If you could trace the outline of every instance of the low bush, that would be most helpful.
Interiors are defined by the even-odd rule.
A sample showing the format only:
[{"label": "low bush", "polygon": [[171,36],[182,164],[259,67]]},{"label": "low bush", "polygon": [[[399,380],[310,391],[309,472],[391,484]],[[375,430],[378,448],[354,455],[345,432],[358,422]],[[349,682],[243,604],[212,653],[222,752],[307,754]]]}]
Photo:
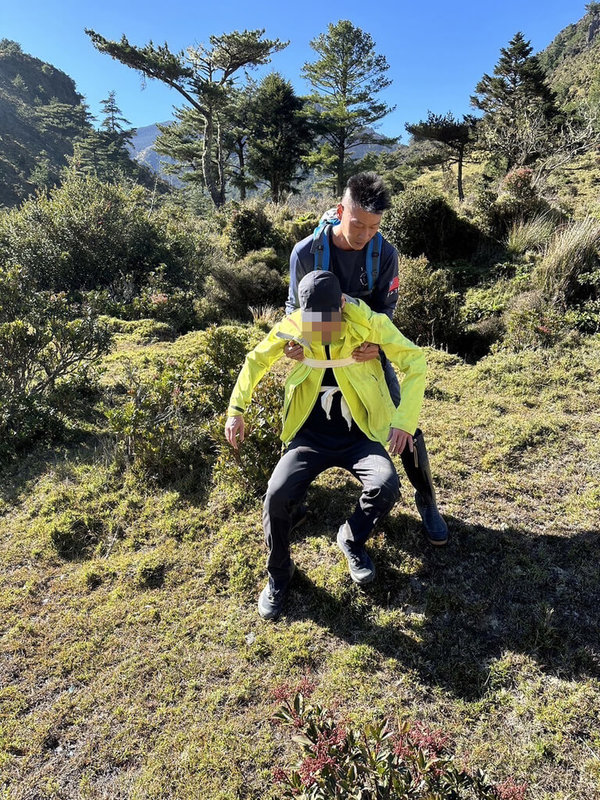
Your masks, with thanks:
[{"label": "low bush", "polygon": [[223,430],[225,418],[221,418],[213,430],[216,450],[218,454],[213,473],[214,483],[226,489],[229,503],[238,508],[253,502],[265,492],[269,478],[281,455],[282,444],[279,436],[281,432],[281,417],[283,402],[283,379],[275,372],[269,372],[262,379],[254,393],[251,405],[244,415],[246,434],[244,442],[236,452],[224,439]]},{"label": "low bush", "polygon": [[0,269],[0,457],[9,458],[38,439],[56,434],[61,428],[60,421],[69,387],[80,389],[89,384],[90,370],[109,349],[111,337],[108,330],[86,305],[77,305],[64,294],[36,291],[24,269],[16,266]]},{"label": "low bush", "polygon": [[305,695],[310,695],[311,687],[304,682],[303,691],[294,692],[285,686],[276,691],[275,696],[283,702],[274,719],[294,731],[293,740],[301,747],[302,757],[297,767],[287,770],[276,768],[273,776],[279,785],[282,797],[303,800],[351,800],[361,798],[434,800],[525,800],[526,786],[511,779],[501,784],[493,784],[479,768],[471,772],[457,764],[449,752],[449,738],[440,731],[429,730],[420,722],[395,724],[386,719],[357,728],[352,727],[321,706],[307,702]]},{"label": "low bush", "polygon": [[[195,218],[176,208],[151,210],[148,192],[141,187],[128,188],[103,183],[95,178],[69,174],[61,186],[48,194],[35,197],[0,217],[0,262],[10,266],[21,265],[36,290],[73,291],[107,290],[107,300],[114,304],[128,304],[146,283],[148,275],[160,270],[162,279],[171,287],[199,291],[213,261],[217,260],[214,243]],[[114,310],[106,306],[103,312],[114,314]]]},{"label": "low bush", "polygon": [[207,324],[227,320],[251,321],[252,316],[251,307],[266,306],[270,305],[279,307],[283,306],[287,293],[287,283],[277,269],[271,269],[265,262],[257,262],[252,258],[233,264],[224,263],[215,268],[205,284],[204,296],[198,303],[196,309],[200,323]]},{"label": "low bush", "polygon": [[115,398],[113,406],[104,408],[110,430],[116,438],[118,458],[143,473],[155,475],[164,480],[174,480],[193,473],[200,479],[198,473],[212,465],[215,457],[215,419],[223,414],[245,355],[259,335],[251,329],[229,326],[205,330],[195,357],[156,359],[152,373],[130,369],[123,390],[127,398],[120,402]]},{"label": "low bush", "polygon": [[461,317],[466,324],[477,323],[484,319],[503,314],[514,297],[523,292],[527,285],[528,279],[525,275],[509,279],[503,278],[489,285],[470,288],[465,295],[461,311]]},{"label": "low bush", "polygon": [[532,349],[552,346],[567,334],[568,327],[565,318],[557,309],[539,290],[532,290],[518,295],[509,303],[504,316],[504,323],[506,327],[506,334],[503,341],[504,346],[515,350]]},{"label": "low bush", "polygon": [[254,200],[244,205],[226,209],[224,215],[223,242],[228,255],[235,260],[241,259],[253,250],[260,250],[273,247],[277,250],[282,250],[283,236],[265,212],[264,205]]},{"label": "low bush", "polygon": [[447,270],[433,268],[425,257],[413,258],[400,256],[399,261],[399,300],[394,313],[394,322],[402,333],[417,344],[426,345],[448,345],[454,343],[460,331],[461,326],[459,314],[460,302],[459,294],[452,290],[451,275]]},{"label": "low bush", "polygon": [[431,261],[469,257],[475,250],[479,242],[479,232],[470,222],[458,216],[443,196],[425,187],[410,187],[395,198],[392,206],[383,216],[381,230],[384,236],[397,248],[400,253],[410,257],[424,255]]},{"label": "low bush", "polygon": [[[514,170],[506,175],[496,192],[488,186],[480,188],[476,202],[476,217],[485,232],[496,239],[504,241],[514,227],[519,228],[531,221],[543,218],[556,225],[562,217],[560,210],[551,206],[546,199],[541,196],[533,183],[533,173],[531,169],[524,167]],[[515,244],[519,243],[516,237]]]}]

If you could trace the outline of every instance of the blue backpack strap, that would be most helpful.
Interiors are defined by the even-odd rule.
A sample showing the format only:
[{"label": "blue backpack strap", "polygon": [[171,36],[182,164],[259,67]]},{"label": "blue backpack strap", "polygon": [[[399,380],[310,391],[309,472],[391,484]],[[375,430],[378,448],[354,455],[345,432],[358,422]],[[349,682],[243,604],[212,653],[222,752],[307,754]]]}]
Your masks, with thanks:
[{"label": "blue backpack strap", "polygon": [[369,242],[367,247],[365,268],[366,270],[369,292],[373,289],[378,276],[382,244],[382,235],[378,232]]},{"label": "blue backpack strap", "polygon": [[339,224],[339,220],[323,219],[315,229],[313,233],[313,243],[311,248],[314,258],[314,269],[328,271],[330,262],[329,230],[334,224]]}]

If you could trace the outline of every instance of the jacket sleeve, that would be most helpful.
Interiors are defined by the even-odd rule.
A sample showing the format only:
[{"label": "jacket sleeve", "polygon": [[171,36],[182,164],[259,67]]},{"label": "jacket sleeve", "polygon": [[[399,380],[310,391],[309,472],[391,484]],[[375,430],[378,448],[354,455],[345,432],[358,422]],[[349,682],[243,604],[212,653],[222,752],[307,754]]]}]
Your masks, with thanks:
[{"label": "jacket sleeve", "polygon": [[263,376],[270,368],[283,354],[284,347],[286,342],[275,335],[281,326],[277,324],[266,337],[258,343],[253,350],[248,353],[231,394],[227,411],[227,416],[238,416],[244,414],[251,400],[253,392]]},{"label": "jacket sleeve", "polygon": [[425,390],[425,379],[427,368],[425,356],[423,350],[401,334],[393,323],[384,314],[376,314],[370,319],[373,327],[372,340],[379,345],[387,357],[404,375],[401,385],[401,400],[400,404],[392,416],[391,426],[413,434],[417,427]]}]

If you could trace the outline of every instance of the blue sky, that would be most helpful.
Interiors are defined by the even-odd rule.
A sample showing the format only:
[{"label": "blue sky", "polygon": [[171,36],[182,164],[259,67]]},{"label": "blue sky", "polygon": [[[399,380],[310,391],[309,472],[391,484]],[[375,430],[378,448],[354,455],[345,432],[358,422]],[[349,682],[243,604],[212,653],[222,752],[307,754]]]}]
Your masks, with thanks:
[{"label": "blue sky", "polygon": [[156,43],[167,42],[173,51],[207,41],[210,35],[245,29],[266,28],[266,36],[291,41],[287,48],[273,57],[270,64],[254,72],[256,78],[274,69],[290,80],[300,95],[309,89],[299,76],[304,63],[315,58],[309,41],[327,29],[328,23],[347,18],[374,38],[377,52],[385,55],[390,66],[388,75],[393,81],[383,98],[397,109],[383,121],[380,130],[389,135],[401,135],[407,141],[403,123],[422,120],[430,109],[437,113],[453,112],[456,116],[470,111],[469,97],[483,73],[492,71],[501,50],[519,29],[530,40],[536,52],[545,48],[560,30],[584,16],[586,0],[503,0],[499,2],[468,0],[412,2],[405,0],[381,0],[374,2],[351,0],[336,4],[315,0],[304,0],[300,3],[231,0],[212,2],[125,0],[43,2],[39,0],[0,0],[0,36],[20,42],[23,50],[67,72],[75,81],[79,92],[85,96],[93,114],[99,114],[99,102],[114,88],[123,114],[136,128],[172,118],[172,105],[181,105],[179,94],[151,80],[143,89],[140,75],[96,51],[83,30],[90,27],[109,39],[119,39],[124,32],[132,43],[142,45],[151,39]]}]

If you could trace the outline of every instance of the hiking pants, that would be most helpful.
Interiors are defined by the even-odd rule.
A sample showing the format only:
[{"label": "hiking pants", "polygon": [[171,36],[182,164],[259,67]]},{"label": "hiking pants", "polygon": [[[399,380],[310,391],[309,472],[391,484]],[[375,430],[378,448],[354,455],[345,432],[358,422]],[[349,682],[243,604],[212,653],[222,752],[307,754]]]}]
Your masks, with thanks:
[{"label": "hiking pants", "polygon": [[348,521],[355,543],[364,544],[377,522],[389,512],[399,497],[399,480],[394,466],[387,452],[380,443],[372,441],[363,435],[359,438],[341,435],[337,446],[333,449],[318,448],[313,439],[304,437],[300,433],[290,444],[275,468],[269,481],[263,509],[263,520],[265,540],[269,552],[267,566],[270,580],[275,589],[285,588],[289,579],[290,558],[289,537],[293,509],[303,500],[310,484],[320,473],[331,467],[345,468],[362,483],[362,492],[354,510]]}]

